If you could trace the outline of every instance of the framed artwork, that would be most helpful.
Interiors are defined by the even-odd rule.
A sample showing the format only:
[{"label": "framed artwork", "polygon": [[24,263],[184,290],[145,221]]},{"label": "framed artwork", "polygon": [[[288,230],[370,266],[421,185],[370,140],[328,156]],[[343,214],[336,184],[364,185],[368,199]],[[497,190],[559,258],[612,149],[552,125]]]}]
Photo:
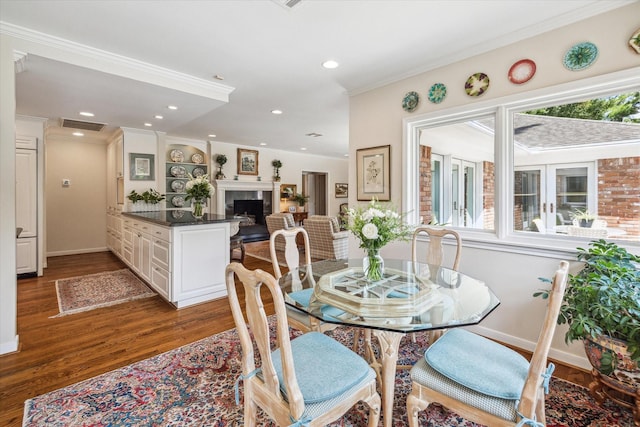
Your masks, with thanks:
[{"label": "framed artwork", "polygon": [[367,201],[373,198],[382,201],[390,201],[390,145],[362,149],[358,149],[356,158],[357,174],[357,200],[362,201]]},{"label": "framed artwork", "polygon": [[155,180],[155,165],[154,154],[129,153],[130,177],[131,180]]},{"label": "framed artwork", "polygon": [[237,150],[237,167],[239,175],[258,175],[259,166],[258,161],[258,156],[259,154],[257,150],[251,150],[239,148]]},{"label": "framed artwork", "polygon": [[347,198],[348,196],[348,184],[346,183],[335,183],[335,197],[338,198]]},{"label": "framed artwork", "polygon": [[280,198],[284,200],[287,200],[291,198],[296,195],[297,191],[297,186],[294,184],[281,184],[280,187]]}]

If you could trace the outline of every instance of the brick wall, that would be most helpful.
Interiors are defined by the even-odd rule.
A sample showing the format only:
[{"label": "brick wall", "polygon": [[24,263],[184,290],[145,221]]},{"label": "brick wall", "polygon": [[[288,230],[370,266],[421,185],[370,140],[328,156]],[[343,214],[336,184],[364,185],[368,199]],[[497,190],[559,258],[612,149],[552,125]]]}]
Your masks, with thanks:
[{"label": "brick wall", "polygon": [[419,198],[419,204],[420,216],[423,217],[423,223],[428,224],[432,218],[432,185],[431,162],[431,147],[420,145],[419,174],[419,189],[420,193]]},{"label": "brick wall", "polygon": [[483,161],[483,229],[488,230],[493,230],[495,226],[495,164],[492,162]]},{"label": "brick wall", "polygon": [[598,218],[606,220],[608,226],[622,229],[627,234],[615,238],[637,240],[637,236],[640,236],[640,157],[628,157],[623,158],[599,159],[597,164],[598,170]]}]

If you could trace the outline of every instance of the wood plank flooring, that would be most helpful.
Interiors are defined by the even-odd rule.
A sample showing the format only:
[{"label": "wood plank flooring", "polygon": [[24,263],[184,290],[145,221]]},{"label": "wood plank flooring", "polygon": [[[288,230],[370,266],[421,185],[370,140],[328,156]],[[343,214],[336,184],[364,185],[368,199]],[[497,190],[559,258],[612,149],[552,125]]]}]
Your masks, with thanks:
[{"label": "wood plank flooring", "polygon": [[[18,280],[18,332],[20,339],[19,352],[0,356],[0,426],[21,426],[24,400],[75,383],[235,327],[226,298],[177,310],[159,296],[57,318],[50,318],[58,313],[55,280],[64,278],[125,268],[124,264],[109,252],[49,258],[43,277]],[[587,373],[557,364],[555,375],[586,386],[590,378]],[[247,256],[244,263],[250,269],[260,268],[273,274],[271,263]],[[272,306],[267,306],[268,313],[273,311]]]}]

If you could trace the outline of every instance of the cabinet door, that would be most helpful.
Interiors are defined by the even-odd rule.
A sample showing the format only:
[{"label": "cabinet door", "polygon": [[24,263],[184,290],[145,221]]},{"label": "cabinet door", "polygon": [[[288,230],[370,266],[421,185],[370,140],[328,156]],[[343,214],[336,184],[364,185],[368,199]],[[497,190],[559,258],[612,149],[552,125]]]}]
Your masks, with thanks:
[{"label": "cabinet door", "polygon": [[142,233],[138,232],[134,230],[133,233],[133,248],[132,253],[133,263],[133,268],[136,272],[140,273],[141,260],[142,248],[141,250],[142,242]]},{"label": "cabinet door", "polygon": [[37,268],[37,244],[36,237],[31,238],[20,238],[16,240],[16,270],[17,274],[30,273],[36,272]]},{"label": "cabinet door", "polygon": [[150,280],[151,276],[151,252],[152,242],[151,238],[148,234],[142,233],[140,237],[140,250],[141,248],[139,271],[142,276],[146,279]]},{"label": "cabinet door", "polygon": [[34,150],[17,149],[16,152],[16,227],[21,227],[23,230],[19,237],[33,237],[37,236],[37,152]]},{"label": "cabinet door", "polygon": [[171,250],[169,242],[156,238],[154,238],[152,245],[152,263],[157,265],[168,271],[170,270],[170,252]]}]

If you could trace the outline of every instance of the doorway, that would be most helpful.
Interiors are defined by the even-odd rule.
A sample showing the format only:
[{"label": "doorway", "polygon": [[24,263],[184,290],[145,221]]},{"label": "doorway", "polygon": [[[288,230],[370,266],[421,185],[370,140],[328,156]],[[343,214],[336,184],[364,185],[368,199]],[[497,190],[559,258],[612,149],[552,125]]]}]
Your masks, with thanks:
[{"label": "doorway", "polygon": [[314,215],[327,215],[328,209],[327,203],[328,193],[328,178],[327,173],[319,172],[310,172],[302,171],[302,193],[308,195],[309,197],[306,210],[309,216]]}]

